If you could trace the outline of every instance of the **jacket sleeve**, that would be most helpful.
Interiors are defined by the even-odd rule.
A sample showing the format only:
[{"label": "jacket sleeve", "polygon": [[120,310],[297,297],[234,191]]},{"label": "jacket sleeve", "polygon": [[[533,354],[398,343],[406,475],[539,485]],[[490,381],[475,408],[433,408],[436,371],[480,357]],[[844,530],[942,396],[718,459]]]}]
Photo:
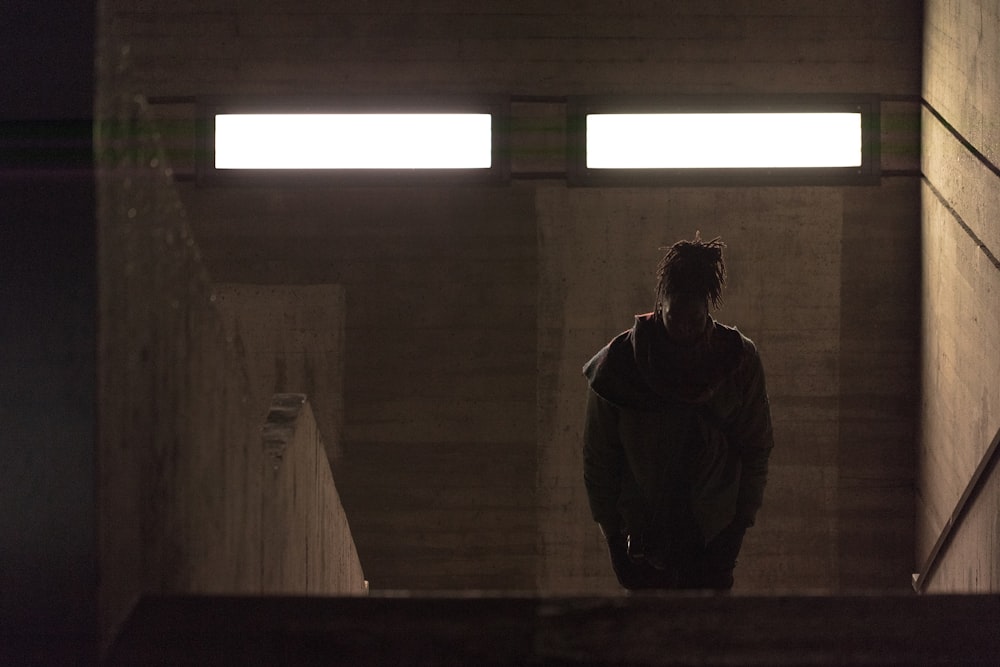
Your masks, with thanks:
[{"label": "jacket sleeve", "polygon": [[737,507],[737,520],[746,526],[754,525],[756,513],[761,505],[767,480],[769,459],[774,443],[769,403],[766,390],[763,366],[759,355],[752,342],[747,341],[747,348],[737,376],[743,398],[729,437],[739,448],[741,459],[741,476]]},{"label": "jacket sleeve", "polygon": [[621,479],[624,456],[618,432],[617,416],[615,406],[602,398],[592,389],[588,389],[588,399],[584,432],[584,480],[592,516],[600,524],[607,537],[620,531],[621,519],[617,506],[621,488]]}]

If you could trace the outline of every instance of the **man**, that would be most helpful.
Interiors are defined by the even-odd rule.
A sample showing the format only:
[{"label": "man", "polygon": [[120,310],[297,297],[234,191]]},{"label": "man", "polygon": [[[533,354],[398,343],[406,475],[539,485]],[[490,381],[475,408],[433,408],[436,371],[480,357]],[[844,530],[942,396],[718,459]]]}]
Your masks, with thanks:
[{"label": "man", "polygon": [[752,525],[762,501],[773,438],[762,364],[754,343],[734,328],[717,323],[709,314],[709,306],[719,307],[726,276],[721,239],[703,242],[697,233],[694,240],[675,243],[658,264],[655,312],[636,316],[634,326],[613,339],[583,367],[589,386],[584,442],[584,476],[592,515],[606,537],[615,574],[625,589],[730,589],[745,530]]}]

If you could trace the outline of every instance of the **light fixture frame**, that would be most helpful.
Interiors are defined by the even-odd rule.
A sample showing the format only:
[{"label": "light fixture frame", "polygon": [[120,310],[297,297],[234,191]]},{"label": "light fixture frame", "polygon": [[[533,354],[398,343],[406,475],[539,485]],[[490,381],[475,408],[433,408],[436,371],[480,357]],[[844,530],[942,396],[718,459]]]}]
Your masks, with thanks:
[{"label": "light fixture frame", "polygon": [[[197,99],[196,166],[196,180],[199,185],[249,185],[360,186],[458,184],[507,184],[510,178],[510,98],[492,95],[341,95],[335,96],[299,95],[295,96],[224,96],[204,97]],[[483,168],[291,168],[259,169],[215,168],[215,116],[219,114],[322,114],[326,113],[390,114],[439,113],[474,113],[491,115],[491,166]]]},{"label": "light fixture frame", "polygon": [[[567,179],[570,186],[639,186],[643,185],[712,186],[743,185],[874,185],[880,181],[880,99],[878,95],[860,94],[824,95],[805,94],[801,95],[726,95],[574,96],[567,99]],[[831,112],[861,113],[861,165],[846,167],[632,168],[593,168],[587,166],[586,118],[588,114],[697,113],[826,113]]]}]

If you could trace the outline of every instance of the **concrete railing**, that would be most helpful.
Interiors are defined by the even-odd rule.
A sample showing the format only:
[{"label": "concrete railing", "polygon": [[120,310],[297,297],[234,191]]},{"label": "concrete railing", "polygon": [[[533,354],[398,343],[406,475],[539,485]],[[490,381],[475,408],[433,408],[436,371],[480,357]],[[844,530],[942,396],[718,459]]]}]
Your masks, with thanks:
[{"label": "concrete railing", "polygon": [[275,394],[262,433],[264,456],[261,509],[261,584],[263,593],[298,594],[366,594],[367,586],[344,509],[341,504],[327,460],[326,451],[309,403],[304,394]]}]

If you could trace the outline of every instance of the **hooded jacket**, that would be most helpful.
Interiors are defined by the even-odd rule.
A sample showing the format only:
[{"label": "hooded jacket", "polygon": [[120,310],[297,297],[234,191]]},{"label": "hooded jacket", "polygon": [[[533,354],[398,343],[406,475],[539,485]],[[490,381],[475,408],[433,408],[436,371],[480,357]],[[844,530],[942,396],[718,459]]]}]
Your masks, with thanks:
[{"label": "hooded jacket", "polygon": [[582,368],[590,386],[584,435],[584,478],[592,516],[608,534],[624,530],[630,534],[663,535],[695,524],[705,544],[735,521],[743,527],[752,526],[763,496],[773,436],[762,364],[754,343],[736,329],[710,320],[705,332],[692,347],[680,347],[671,342],[657,314],[638,315],[632,328],[615,337]]}]

